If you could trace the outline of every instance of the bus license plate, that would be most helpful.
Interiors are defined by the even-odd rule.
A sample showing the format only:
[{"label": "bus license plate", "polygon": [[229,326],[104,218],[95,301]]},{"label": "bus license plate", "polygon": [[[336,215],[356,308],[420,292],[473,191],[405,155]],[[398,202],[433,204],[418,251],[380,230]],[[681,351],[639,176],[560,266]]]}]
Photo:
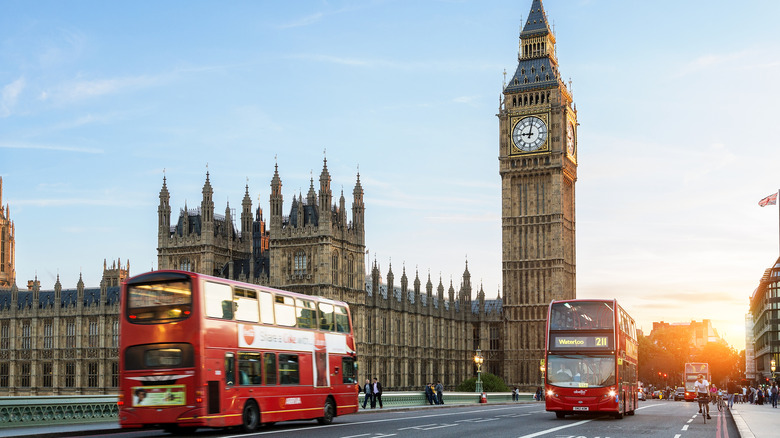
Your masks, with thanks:
[{"label": "bus license plate", "polygon": [[589,409],[589,407],[580,406],[576,406],[572,408],[574,409],[572,410],[577,411],[588,411]]}]

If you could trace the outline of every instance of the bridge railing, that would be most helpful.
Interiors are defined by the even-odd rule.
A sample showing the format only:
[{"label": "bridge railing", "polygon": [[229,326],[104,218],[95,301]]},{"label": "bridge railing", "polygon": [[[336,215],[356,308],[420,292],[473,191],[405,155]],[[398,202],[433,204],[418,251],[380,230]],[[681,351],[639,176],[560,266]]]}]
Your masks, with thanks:
[{"label": "bridge railing", "polygon": [[[383,406],[388,407],[405,407],[424,406],[429,405],[426,395],[422,392],[382,392],[382,398]],[[480,404],[480,394],[469,392],[465,393],[461,392],[444,392],[442,397],[444,405],[451,404]],[[501,393],[486,393],[487,403],[508,403],[512,402],[511,392]],[[533,401],[533,393],[520,393],[519,400],[524,402]],[[365,394],[361,392],[359,398],[361,408],[365,398]]]},{"label": "bridge railing", "polygon": [[[0,428],[42,425],[84,423],[118,421],[118,397],[114,395],[81,395],[79,396],[10,396],[0,397]],[[404,407],[425,406],[429,405],[424,392],[383,392],[382,397],[384,407]],[[479,404],[481,395],[475,393],[445,392],[442,397],[445,405]],[[487,393],[488,403],[512,403],[511,393]],[[520,401],[533,401],[532,393],[520,393]],[[361,393],[358,400],[362,406],[365,395]]]},{"label": "bridge railing", "polygon": [[118,397],[114,395],[80,395],[78,396],[12,396],[0,397],[0,428],[41,425],[95,422],[118,421]]}]

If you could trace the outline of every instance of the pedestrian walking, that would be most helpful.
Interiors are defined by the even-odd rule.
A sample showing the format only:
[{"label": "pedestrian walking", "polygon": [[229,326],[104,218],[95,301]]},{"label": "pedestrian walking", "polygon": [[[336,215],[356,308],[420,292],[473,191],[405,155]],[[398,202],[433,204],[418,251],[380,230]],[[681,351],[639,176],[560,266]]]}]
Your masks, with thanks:
[{"label": "pedestrian walking", "polygon": [[437,399],[437,404],[439,405],[443,405],[443,386],[440,381],[438,381],[435,387]]},{"label": "pedestrian walking", "polygon": [[381,399],[382,391],[382,385],[375,376],[373,384],[373,388],[372,408],[375,408],[377,401],[381,410],[383,408],[382,397]]},{"label": "pedestrian walking", "polygon": [[374,407],[373,392],[373,387],[371,384],[369,379],[366,379],[366,382],[364,386],[364,391],[365,395],[362,407],[364,409],[366,408],[367,402],[369,402],[372,409]]},{"label": "pedestrian walking", "polygon": [[770,390],[770,397],[771,403],[773,408],[777,408],[778,390],[778,388],[776,382],[773,382],[772,386]]}]

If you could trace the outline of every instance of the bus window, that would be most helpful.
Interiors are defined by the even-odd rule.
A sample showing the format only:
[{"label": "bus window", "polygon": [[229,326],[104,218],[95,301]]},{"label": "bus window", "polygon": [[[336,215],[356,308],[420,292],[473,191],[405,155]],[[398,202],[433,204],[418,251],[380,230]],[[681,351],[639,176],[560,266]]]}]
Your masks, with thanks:
[{"label": "bus window", "polygon": [[290,354],[279,354],[279,376],[280,384],[285,385],[295,385],[299,384],[299,379],[298,356]]},{"label": "bus window", "polygon": [[273,298],[271,293],[267,292],[260,292],[259,296],[260,314],[261,322],[265,324],[274,324],[274,311]]},{"label": "bus window", "polygon": [[265,380],[265,385],[276,385],[277,380],[277,376],[276,357],[275,353],[265,353],[264,356]]},{"label": "bus window", "polygon": [[262,380],[261,371],[261,354],[257,353],[238,352],[239,378],[238,382],[240,385],[261,384]]},{"label": "bus window", "polygon": [[188,343],[166,343],[162,344],[148,344],[132,346],[127,348],[124,354],[125,370],[140,370],[160,368],[182,368],[194,366],[194,352],[193,345]]},{"label": "bus window", "polygon": [[210,282],[206,282],[204,287],[205,291],[205,298],[206,316],[210,317],[226,319],[233,319],[232,311],[233,301],[232,292],[230,286],[222,284]]},{"label": "bus window", "polygon": [[228,385],[235,385],[235,360],[234,355],[231,351],[225,354],[225,383]]},{"label": "bus window", "polygon": [[276,295],[275,298],[275,305],[274,305],[276,321],[277,325],[292,327],[296,326],[294,299],[291,297],[280,295]]},{"label": "bus window", "polygon": [[334,306],[330,304],[324,303],[319,303],[320,321],[320,329],[325,330],[334,331],[334,316],[333,314],[334,310]]},{"label": "bus window", "polygon": [[234,300],[235,304],[235,319],[240,321],[255,322],[259,322],[259,312],[256,292],[252,290],[244,290],[236,288],[234,291],[235,296]]},{"label": "bus window", "polygon": [[297,327],[302,328],[313,329],[317,329],[316,318],[316,309],[314,301],[296,299]]},{"label": "bus window", "polygon": [[613,328],[614,311],[607,303],[599,302],[565,302],[552,304],[549,317],[551,330],[609,329]]},{"label": "bus window", "polygon": [[335,306],[335,314],[334,312],[335,319],[336,331],[340,333],[349,333],[350,329],[348,313],[346,308],[341,306]]},{"label": "bus window", "polygon": [[348,357],[342,357],[342,375],[344,384],[357,383],[357,371],[356,362],[354,358]]},{"label": "bus window", "polygon": [[176,280],[160,282],[152,284],[137,284],[127,287],[128,304],[127,309],[129,320],[134,323],[158,323],[178,321],[188,318],[191,312],[192,294],[190,280]]}]

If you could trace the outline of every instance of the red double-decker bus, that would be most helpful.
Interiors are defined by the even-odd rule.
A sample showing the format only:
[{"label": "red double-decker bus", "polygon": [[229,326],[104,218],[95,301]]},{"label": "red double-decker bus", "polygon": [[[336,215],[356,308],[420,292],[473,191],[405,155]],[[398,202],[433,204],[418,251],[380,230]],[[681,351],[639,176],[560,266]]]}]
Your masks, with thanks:
[{"label": "red double-decker bus", "polygon": [[683,377],[685,388],[684,400],[690,402],[694,401],[697,397],[697,392],[694,386],[697,380],[699,373],[703,375],[705,380],[711,383],[711,376],[709,372],[709,368],[708,363],[685,363]]},{"label": "red double-decker bus", "polygon": [[240,426],[247,431],[253,431],[263,424],[287,420],[316,419],[322,424],[329,424],[335,416],[356,412],[358,407],[358,394],[356,374],[356,354],[349,307],[346,303],[182,271],[154,271],[128,279],[122,286],[120,322],[120,369],[119,420],[122,428],[160,427],[173,432],[188,433],[199,427],[217,427]]},{"label": "red double-decker bus", "polygon": [[635,321],[613,300],[582,299],[551,302],[548,312],[546,344],[545,375],[546,410],[555,412],[559,419],[568,414],[602,412],[611,414],[619,419],[626,415],[633,415],[637,407],[638,377],[637,372],[638,347]]}]

